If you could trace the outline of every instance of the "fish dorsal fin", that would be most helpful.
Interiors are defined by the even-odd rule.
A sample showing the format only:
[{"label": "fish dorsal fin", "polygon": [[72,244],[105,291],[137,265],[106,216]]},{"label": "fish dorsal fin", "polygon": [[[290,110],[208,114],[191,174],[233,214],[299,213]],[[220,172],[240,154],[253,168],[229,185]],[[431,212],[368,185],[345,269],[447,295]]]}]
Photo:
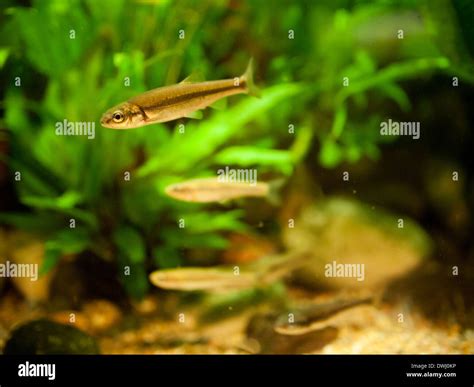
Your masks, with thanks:
[{"label": "fish dorsal fin", "polygon": [[180,84],[195,83],[204,81],[204,77],[202,73],[199,71],[193,71],[190,75],[181,81]]}]

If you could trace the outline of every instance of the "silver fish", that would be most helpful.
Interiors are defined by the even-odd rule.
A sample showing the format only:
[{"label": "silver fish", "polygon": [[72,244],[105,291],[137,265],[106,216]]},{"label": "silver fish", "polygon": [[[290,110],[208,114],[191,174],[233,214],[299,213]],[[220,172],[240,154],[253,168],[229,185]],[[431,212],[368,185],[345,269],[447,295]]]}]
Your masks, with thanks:
[{"label": "silver fish", "polygon": [[240,93],[258,96],[259,92],[253,81],[253,61],[251,58],[244,75],[230,79],[219,80],[195,83],[186,79],[178,84],[157,88],[146,92],[134,97],[127,101],[113,107],[105,112],[100,121],[102,126],[115,129],[129,129],[157,123],[170,121],[185,117],[193,117],[196,111],[203,109],[223,98]]}]

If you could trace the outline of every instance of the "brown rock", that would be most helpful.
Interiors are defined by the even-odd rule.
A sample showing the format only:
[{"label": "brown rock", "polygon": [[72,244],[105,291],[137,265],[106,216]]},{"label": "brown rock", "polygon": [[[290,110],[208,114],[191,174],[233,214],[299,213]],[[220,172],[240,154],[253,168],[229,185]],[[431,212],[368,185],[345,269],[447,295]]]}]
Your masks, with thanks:
[{"label": "brown rock", "polygon": [[[392,280],[405,274],[416,267],[431,250],[431,240],[423,230],[406,216],[396,216],[378,208],[353,200],[338,198],[330,198],[305,208],[295,222],[293,228],[287,227],[284,232],[285,245],[289,251],[304,251],[312,255],[312,262],[294,276],[307,286],[315,287],[348,288],[357,289],[382,287]],[[358,277],[338,274],[328,269],[328,265],[335,268],[337,264],[347,267],[354,264],[364,272]],[[399,219],[403,219],[403,228],[399,228]]]},{"label": "brown rock", "polygon": [[[43,263],[45,249],[44,242],[33,235],[25,233],[20,231],[16,231],[9,236],[9,243],[8,245],[10,250],[7,254],[7,258],[16,264],[27,264],[36,265],[38,272]],[[33,303],[46,301],[49,296],[49,288],[53,271],[44,275],[38,276],[37,280],[32,281],[31,278],[23,277],[15,277],[11,278],[14,285],[27,300]]]}]

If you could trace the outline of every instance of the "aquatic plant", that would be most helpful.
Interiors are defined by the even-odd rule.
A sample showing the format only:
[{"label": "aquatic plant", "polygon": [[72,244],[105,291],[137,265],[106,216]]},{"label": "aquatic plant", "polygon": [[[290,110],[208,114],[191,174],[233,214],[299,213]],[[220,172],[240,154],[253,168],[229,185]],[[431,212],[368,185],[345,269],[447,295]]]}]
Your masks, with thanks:
[{"label": "aquatic plant", "polygon": [[[246,230],[240,210],[175,202],[163,194],[164,186],[182,179],[212,174],[221,166],[257,167],[260,175],[291,176],[295,166],[311,155],[310,163],[332,168],[343,163],[353,163],[366,157],[376,160],[385,142],[397,141],[396,137],[381,137],[377,127],[385,114],[402,114],[412,107],[405,83],[411,79],[441,74],[474,83],[471,63],[473,32],[468,16],[474,14],[468,1],[458,1],[454,7],[444,0],[436,10],[428,1],[291,1],[277,0],[269,13],[267,1],[238,2],[238,7],[229,11],[229,2],[197,1],[143,3],[120,0],[35,1],[27,8],[10,1],[3,11],[0,56],[4,137],[9,145],[7,161],[18,200],[17,211],[0,214],[2,221],[41,236],[45,240],[46,256],[43,272],[52,268],[63,255],[91,251],[105,259],[115,260],[120,278],[131,295],[140,297],[148,290],[147,272],[153,268],[173,267],[184,264],[185,251],[192,249],[224,249],[227,244],[224,232]],[[207,110],[203,121],[183,121],[120,132],[101,128],[98,121],[105,109],[134,95],[157,86],[176,83],[197,69],[210,80],[241,74],[250,56],[256,58],[256,80],[263,86],[263,98],[234,97],[223,111]],[[94,137],[57,135],[56,125],[65,121],[94,123]]]},{"label": "aquatic plant", "polygon": [[[293,159],[289,151],[273,149],[271,141],[257,142],[269,135],[269,128],[255,121],[299,92],[301,87],[295,84],[286,84],[267,88],[261,99],[249,99],[237,102],[224,111],[206,112],[206,119],[201,122],[183,122],[166,126],[162,125],[121,132],[101,128],[97,120],[115,95],[125,96],[145,90],[145,85],[177,80],[180,73],[177,59],[187,63],[186,55],[198,53],[203,42],[188,39],[181,42],[182,48],[168,57],[159,48],[147,46],[151,40],[126,29],[114,28],[112,35],[123,30],[123,36],[108,36],[107,23],[121,23],[127,12],[119,2],[114,3],[115,14],[91,1],[83,3],[87,9],[70,14],[57,2],[36,2],[34,9],[12,8],[8,11],[11,15],[5,29],[19,29],[22,35],[10,42],[3,65],[10,83],[15,81],[14,74],[18,73],[20,85],[7,88],[4,98],[5,113],[4,124],[8,130],[10,149],[8,159],[21,207],[19,212],[2,214],[2,221],[44,237],[46,249],[43,272],[54,266],[62,255],[91,251],[105,259],[116,261],[119,275],[130,294],[140,298],[148,289],[147,270],[151,267],[172,267],[183,263],[183,250],[194,248],[222,249],[227,245],[222,232],[244,230],[245,226],[240,219],[243,212],[236,210],[205,209],[201,206],[178,203],[166,197],[162,191],[168,183],[189,176],[212,174],[219,165],[237,165],[250,163],[262,172],[291,173]],[[56,129],[64,121],[94,123],[95,131],[87,136],[68,136]],[[137,18],[153,30],[156,22],[170,12],[169,6],[155,7],[154,19],[139,9]],[[170,46],[178,41],[178,30],[161,35],[157,42]],[[251,143],[241,141],[252,131],[262,131]],[[130,45],[128,50],[117,52],[116,38]],[[197,18],[187,28],[193,28],[203,20]],[[130,80],[130,91],[124,85],[124,79]],[[158,52],[159,56],[149,57],[147,52]],[[200,57],[195,63],[207,64]],[[179,221],[185,222],[185,227],[179,228]],[[156,81],[156,74],[163,75]]]}]

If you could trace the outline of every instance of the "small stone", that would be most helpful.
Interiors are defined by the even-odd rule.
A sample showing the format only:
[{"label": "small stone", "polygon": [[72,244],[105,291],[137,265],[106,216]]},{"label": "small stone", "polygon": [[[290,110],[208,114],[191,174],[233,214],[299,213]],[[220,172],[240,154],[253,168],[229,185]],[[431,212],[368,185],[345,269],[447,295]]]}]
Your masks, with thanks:
[{"label": "small stone", "polygon": [[133,302],[133,306],[138,313],[139,314],[145,316],[152,314],[157,311],[158,307],[158,302],[156,298],[152,295],[148,295],[143,299],[142,300]]},{"label": "small stone", "polygon": [[96,333],[100,333],[110,329],[121,321],[122,317],[122,313],[120,309],[114,304],[109,301],[105,300],[94,300],[85,304],[82,310],[84,317],[88,319],[89,323],[90,331]]}]

